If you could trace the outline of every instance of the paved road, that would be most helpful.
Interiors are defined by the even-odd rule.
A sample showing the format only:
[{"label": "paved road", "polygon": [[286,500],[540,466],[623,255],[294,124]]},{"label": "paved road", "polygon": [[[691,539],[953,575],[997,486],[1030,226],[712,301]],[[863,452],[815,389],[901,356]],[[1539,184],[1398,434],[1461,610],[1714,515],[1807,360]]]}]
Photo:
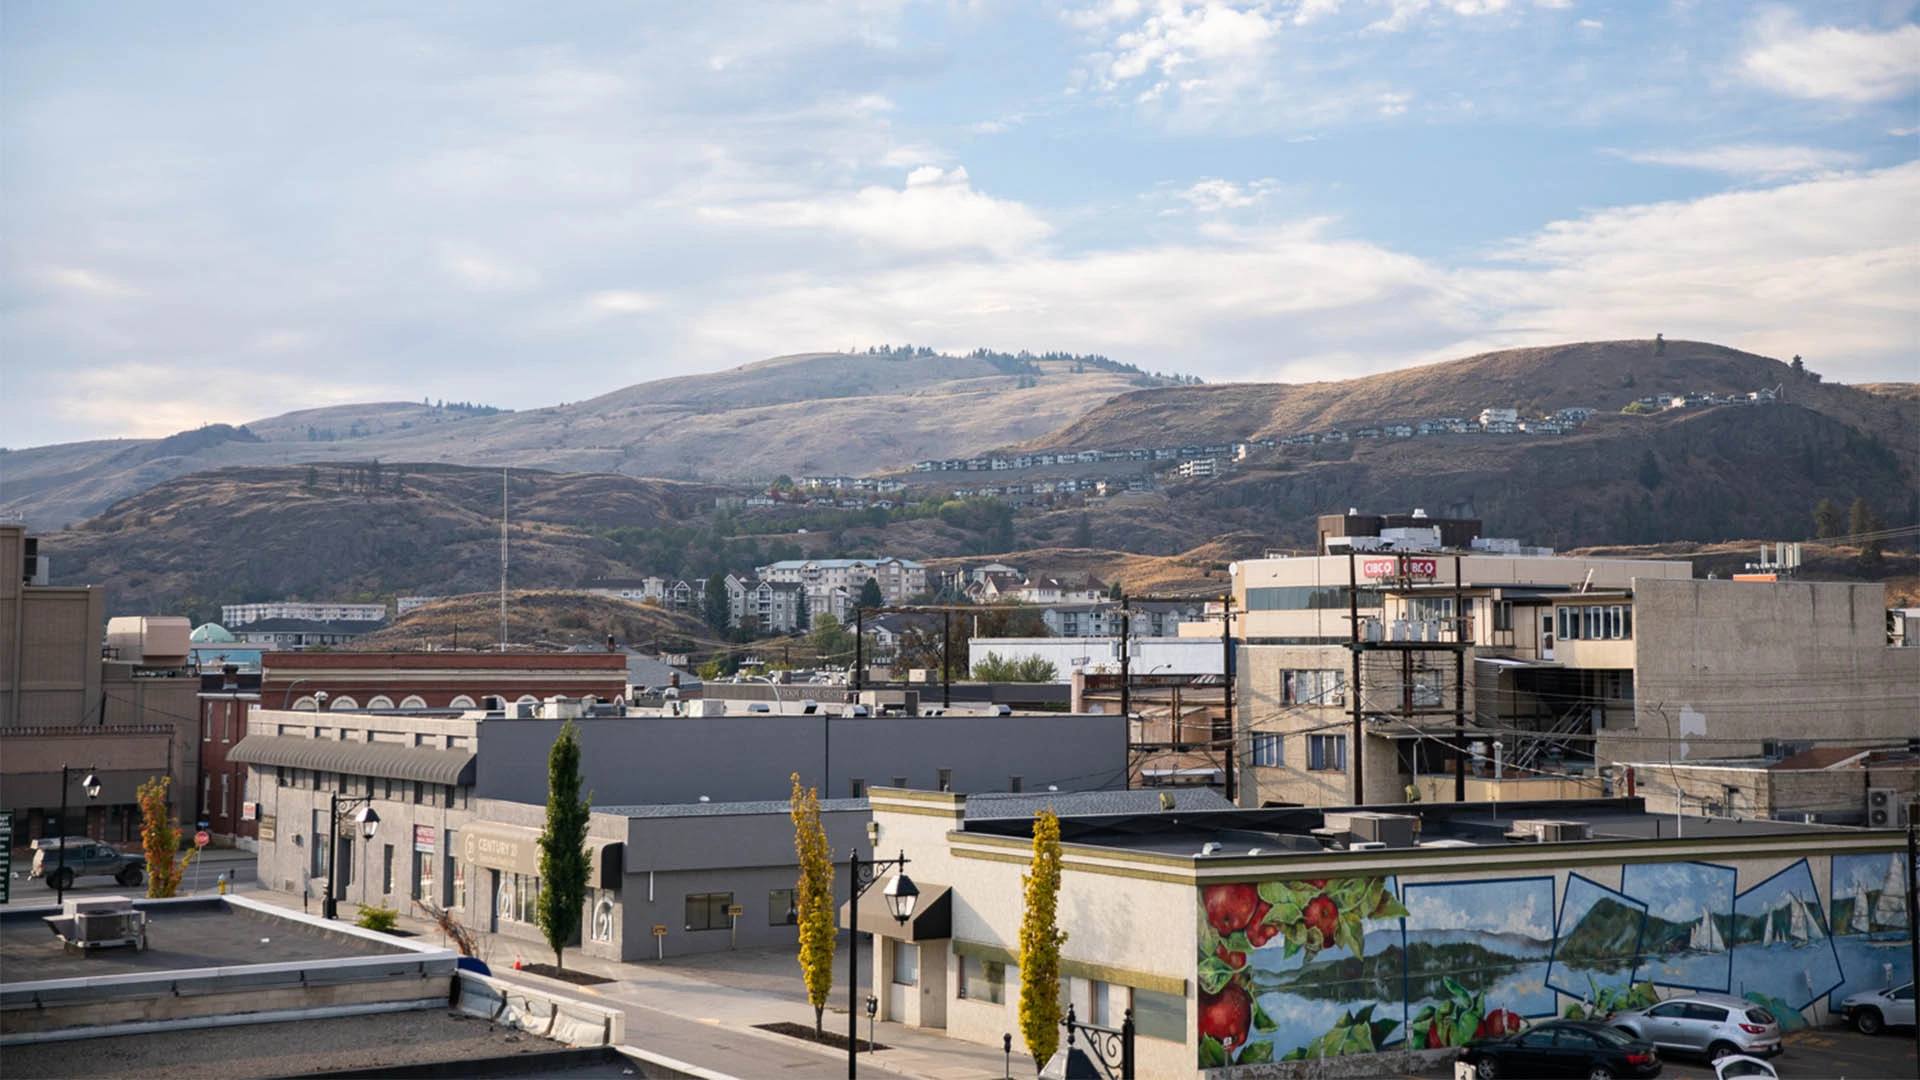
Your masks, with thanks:
[{"label": "paved road", "polygon": [[[210,861],[204,866],[189,865],[180,892],[183,896],[196,889],[201,893],[214,893],[217,889],[217,880],[220,872],[226,872],[237,888],[250,890],[256,887],[255,863],[250,860]],[[17,861],[11,887],[11,904],[18,905],[50,904],[55,902],[55,893],[42,878],[29,878],[23,865]],[[72,888],[67,890],[68,895],[118,895],[131,891],[138,896],[145,896],[145,883],[131,890],[107,876],[87,876],[77,878]]]},{"label": "paved road", "polygon": [[[1920,1076],[1913,1035],[1911,1029],[1868,1037],[1844,1028],[1792,1033],[1783,1039],[1785,1052],[1770,1061],[1783,1079],[1816,1078],[1820,1080],[1882,1080],[1887,1077],[1908,1080]],[[1712,1080],[1715,1074],[1711,1066],[1695,1058],[1662,1053],[1661,1080]],[[1451,1066],[1417,1074],[1424,1080],[1452,1077]]]}]

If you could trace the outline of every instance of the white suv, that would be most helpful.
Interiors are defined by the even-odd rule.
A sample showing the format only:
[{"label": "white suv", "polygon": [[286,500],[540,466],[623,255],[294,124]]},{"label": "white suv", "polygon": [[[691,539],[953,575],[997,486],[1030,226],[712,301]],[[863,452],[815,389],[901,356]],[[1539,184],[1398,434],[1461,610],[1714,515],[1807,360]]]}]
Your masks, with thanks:
[{"label": "white suv", "polygon": [[1846,1017],[1860,1032],[1871,1035],[1879,1032],[1888,1026],[1915,1026],[1915,985],[1910,982],[1904,985],[1888,989],[1853,994],[1843,1000],[1841,1010]]},{"label": "white suv", "polygon": [[1776,1018],[1763,1007],[1744,999],[1720,994],[1693,994],[1669,999],[1648,1008],[1617,1013],[1608,1021],[1616,1028],[1652,1043],[1662,1050],[1695,1052],[1715,1061],[1730,1054],[1769,1055],[1781,1053],[1781,1032]]}]

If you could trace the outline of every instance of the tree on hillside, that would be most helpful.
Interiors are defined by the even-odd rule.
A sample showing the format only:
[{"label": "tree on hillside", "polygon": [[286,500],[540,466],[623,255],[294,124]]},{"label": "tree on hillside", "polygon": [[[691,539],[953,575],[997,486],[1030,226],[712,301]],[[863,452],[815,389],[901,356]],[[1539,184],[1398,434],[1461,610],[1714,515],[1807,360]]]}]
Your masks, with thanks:
[{"label": "tree on hillside", "polygon": [[702,617],[711,628],[723,634],[731,628],[731,616],[730,605],[724,581],[717,576],[707,578],[706,587],[702,595],[701,608]]},{"label": "tree on hillside", "polygon": [[808,643],[813,649],[821,663],[851,663],[855,649],[854,634],[844,628],[838,618],[829,612],[823,612],[813,617],[808,637]]},{"label": "tree on hillside", "polygon": [[1644,453],[1638,468],[1638,480],[1645,488],[1652,490],[1658,488],[1663,480],[1663,476],[1652,450],[1648,448]]},{"label": "tree on hillside", "polygon": [[882,606],[885,602],[881,589],[876,579],[870,577],[862,584],[857,602],[860,607],[870,609]]},{"label": "tree on hillside", "polygon": [[811,622],[810,605],[806,591],[802,589],[796,594],[795,627],[796,632],[805,632],[810,628]]},{"label": "tree on hillside", "polygon": [[191,849],[185,856],[176,858],[182,838],[182,830],[166,801],[171,777],[152,777],[137,789],[137,799],[142,817],[141,837],[145,856],[149,898],[169,898],[174,896],[187,867],[196,853]]},{"label": "tree on hillside", "polygon": [[1837,535],[1839,530],[1839,512],[1830,498],[1822,498],[1813,509],[1812,515],[1815,527],[1815,535],[1817,539],[1825,539]]},{"label": "tree on hillside", "polygon": [[1862,566],[1877,566],[1880,561],[1885,541],[1878,538],[1858,539],[1866,535],[1883,529],[1885,525],[1862,496],[1855,499],[1850,508],[1848,522],[1849,534],[1856,538],[1859,548],[1859,558]]},{"label": "tree on hillside", "polygon": [[1072,546],[1079,548],[1089,548],[1093,546],[1092,528],[1089,514],[1083,513],[1079,516],[1074,528],[1072,539]]},{"label": "tree on hillside", "polygon": [[1068,935],[1057,927],[1057,904],[1061,878],[1060,826],[1056,815],[1051,807],[1037,812],[1033,829],[1033,854],[1029,873],[1023,876],[1025,905],[1020,932],[1020,985],[1019,1016],[1024,1042],[1038,1069],[1044,1067],[1057,1050],[1061,1018],[1059,974],[1060,950]]},{"label": "tree on hillside", "polygon": [[580,751],[577,726],[569,719],[557,737],[549,753],[549,791],[544,828],[539,839],[540,890],[536,902],[536,922],[556,956],[556,967],[563,967],[563,948],[573,941],[581,926],[589,877],[589,859],[586,845],[591,809],[591,792],[581,798]]},{"label": "tree on hillside", "polygon": [[835,868],[820,812],[817,788],[801,789],[798,772],[791,774],[790,816],[794,826],[799,875],[794,894],[799,936],[799,958],[809,1002],[815,1011],[816,1040],[822,1033],[824,1007],[833,984],[833,967],[836,939],[833,882]]}]

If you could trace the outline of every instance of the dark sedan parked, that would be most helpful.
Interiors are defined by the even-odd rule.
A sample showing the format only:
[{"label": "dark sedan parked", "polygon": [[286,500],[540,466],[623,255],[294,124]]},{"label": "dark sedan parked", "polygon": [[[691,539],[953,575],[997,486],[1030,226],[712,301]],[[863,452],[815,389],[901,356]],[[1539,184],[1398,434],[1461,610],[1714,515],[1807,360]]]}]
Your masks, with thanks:
[{"label": "dark sedan parked", "polygon": [[1464,1047],[1458,1059],[1473,1066],[1478,1079],[1566,1077],[1608,1080],[1615,1078],[1650,1078],[1658,1075],[1662,1066],[1654,1047],[1648,1042],[1636,1040],[1601,1023],[1555,1020],[1539,1024],[1516,1035],[1476,1040]]}]

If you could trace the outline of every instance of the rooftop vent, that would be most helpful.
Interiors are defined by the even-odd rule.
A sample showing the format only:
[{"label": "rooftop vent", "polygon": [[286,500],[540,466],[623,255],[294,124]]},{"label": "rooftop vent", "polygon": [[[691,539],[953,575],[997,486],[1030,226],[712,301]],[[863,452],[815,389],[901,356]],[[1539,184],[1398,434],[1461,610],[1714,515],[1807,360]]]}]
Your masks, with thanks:
[{"label": "rooftop vent", "polygon": [[1542,843],[1587,840],[1592,838],[1592,827],[1590,823],[1581,821],[1549,819],[1518,819],[1504,836],[1511,842],[1533,842]]},{"label": "rooftop vent", "polygon": [[1411,815],[1391,814],[1368,811],[1324,814],[1323,829],[1312,830],[1317,837],[1323,832],[1344,833],[1349,839],[1348,847],[1353,847],[1360,843],[1373,842],[1389,847],[1412,847],[1417,843],[1420,831],[1420,818]]},{"label": "rooftop vent", "polygon": [[66,899],[61,916],[43,916],[51,931],[71,949],[86,950],[109,947],[131,946],[138,950],[147,948],[147,912],[136,909],[131,898],[122,895]]}]

